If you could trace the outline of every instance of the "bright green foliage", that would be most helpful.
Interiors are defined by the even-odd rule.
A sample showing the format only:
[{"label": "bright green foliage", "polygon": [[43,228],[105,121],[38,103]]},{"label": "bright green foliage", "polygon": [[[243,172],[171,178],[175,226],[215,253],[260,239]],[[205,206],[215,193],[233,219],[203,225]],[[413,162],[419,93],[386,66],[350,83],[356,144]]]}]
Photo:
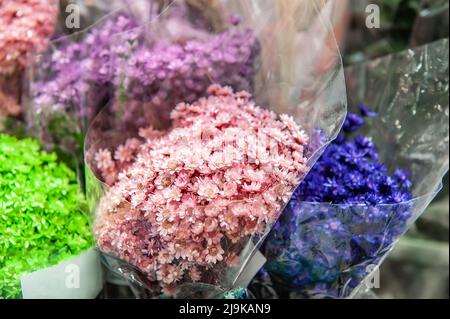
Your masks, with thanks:
[{"label": "bright green foliage", "polygon": [[21,297],[20,278],[23,274],[42,269],[56,264],[63,260],[77,255],[93,245],[93,241],[88,217],[83,212],[85,205],[85,200],[77,182],[76,174],[64,164],[59,163],[56,155],[41,151],[39,143],[31,139],[19,140],[8,135],[0,134],[0,298],[12,298]]}]

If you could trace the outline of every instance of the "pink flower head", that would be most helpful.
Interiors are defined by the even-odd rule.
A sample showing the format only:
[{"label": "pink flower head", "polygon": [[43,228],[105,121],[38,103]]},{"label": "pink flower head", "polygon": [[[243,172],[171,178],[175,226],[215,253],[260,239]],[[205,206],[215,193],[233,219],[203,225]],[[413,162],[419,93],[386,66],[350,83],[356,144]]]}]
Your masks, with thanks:
[{"label": "pink flower head", "polygon": [[234,230],[238,228],[239,226],[239,218],[229,209],[228,211],[220,216],[220,223],[221,227],[227,230]]},{"label": "pink flower head", "polygon": [[172,221],[171,221],[168,219],[165,220],[164,219],[158,227],[158,232],[159,232],[161,236],[166,236],[172,234],[176,231],[177,227],[177,226],[176,222]]},{"label": "pink flower head", "polygon": [[222,238],[223,238],[223,234],[219,231],[215,230],[217,231],[208,232],[204,234],[204,238],[206,239],[208,245],[215,245],[219,244]]},{"label": "pink flower head", "polygon": [[244,184],[242,187],[242,189],[248,192],[257,192],[262,189],[260,188],[262,187],[261,183],[257,182],[252,182],[248,184]]},{"label": "pink flower head", "polygon": [[236,202],[232,204],[229,207],[232,214],[237,217],[244,217],[250,214],[250,207],[244,202]]},{"label": "pink flower head", "polygon": [[220,245],[214,245],[207,248],[203,251],[204,257],[207,263],[214,264],[218,262],[223,260],[223,257],[224,251]]},{"label": "pink flower head", "polygon": [[211,217],[207,217],[205,220],[204,225],[204,231],[207,232],[212,232],[216,230],[218,226],[218,222],[217,219]]},{"label": "pink flower head", "polygon": [[106,170],[112,167],[115,167],[115,163],[112,159],[111,152],[108,150],[104,149],[100,149],[95,155],[95,159],[97,166],[100,170]]},{"label": "pink flower head", "polygon": [[223,207],[219,205],[216,204],[218,203],[211,203],[207,206],[206,206],[204,211],[206,216],[211,217],[217,217],[223,211]]},{"label": "pink flower head", "polygon": [[226,171],[224,176],[226,180],[232,182],[239,183],[240,181],[243,177],[242,172],[242,168],[238,166],[236,166]]},{"label": "pink flower head", "polygon": [[227,197],[231,197],[235,195],[236,195],[237,191],[237,184],[234,182],[233,182],[230,181],[223,184],[223,188],[222,192],[223,196]]},{"label": "pink flower head", "polygon": [[168,264],[172,262],[175,257],[175,255],[171,252],[168,250],[161,250],[158,255],[158,262],[161,264]]},{"label": "pink flower head", "polygon": [[207,199],[213,199],[219,194],[220,190],[216,184],[210,179],[200,179],[197,183],[198,190],[197,192],[200,197],[203,197]]},{"label": "pink flower head", "polygon": [[46,46],[53,31],[56,23],[58,12],[58,4],[56,0],[2,0],[0,3],[0,75],[7,75],[20,71],[26,66],[27,54],[43,50]]},{"label": "pink flower head", "polygon": [[161,174],[155,179],[154,184],[156,185],[157,189],[163,189],[172,185],[174,181],[174,177],[172,175],[168,174]]},{"label": "pink flower head", "polygon": [[191,246],[189,248],[188,260],[191,261],[196,261],[200,260],[201,262],[201,253],[202,251],[201,246],[200,246],[196,244],[191,244]]},{"label": "pink flower head", "polygon": [[122,164],[125,163],[130,162],[133,160],[134,154],[135,149],[134,149],[129,146],[127,146],[126,144],[124,145],[119,146],[115,152],[114,159],[118,161]]},{"label": "pink flower head", "polygon": [[186,259],[189,254],[187,242],[183,241],[177,241],[174,245],[174,250],[175,258],[179,258]]},{"label": "pink flower head", "polygon": [[240,260],[240,258],[237,254],[233,253],[230,253],[226,256],[225,260],[228,267],[232,268],[238,265]]},{"label": "pink flower head", "polygon": [[177,290],[177,286],[175,285],[163,285],[162,289],[162,293],[166,296],[171,297],[175,295]]}]

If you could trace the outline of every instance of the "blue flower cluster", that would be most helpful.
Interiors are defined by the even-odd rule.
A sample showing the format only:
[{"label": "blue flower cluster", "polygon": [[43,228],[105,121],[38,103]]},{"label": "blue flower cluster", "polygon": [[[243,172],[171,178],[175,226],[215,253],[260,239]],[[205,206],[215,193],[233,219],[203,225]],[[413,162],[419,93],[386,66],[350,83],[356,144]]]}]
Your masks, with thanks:
[{"label": "blue flower cluster", "polygon": [[338,137],[325,151],[323,155],[312,169],[294,196],[295,200],[314,202],[326,202],[336,204],[362,204],[373,205],[398,203],[410,200],[411,196],[409,189],[412,185],[409,179],[409,173],[398,168],[393,175],[389,175],[386,166],[379,162],[378,153],[371,138],[360,135],[351,138],[352,133],[358,131],[365,123],[364,117],[373,117],[377,115],[364,106],[360,107],[361,116],[355,113],[349,113],[345,121],[342,131]]},{"label": "blue flower cluster", "polygon": [[412,184],[406,171],[397,170],[390,176],[387,167],[379,162],[377,149],[371,139],[362,135],[353,136],[365,123],[365,117],[372,117],[376,115],[363,106],[360,109],[360,115],[351,112],[346,119],[342,132],[333,144],[329,146],[294,195],[266,241],[263,248],[268,261],[266,268],[278,288],[283,287],[303,296],[347,297],[352,291],[381,260],[391,249],[394,241],[406,230],[407,223],[411,216],[411,201],[412,195],[409,190]]}]

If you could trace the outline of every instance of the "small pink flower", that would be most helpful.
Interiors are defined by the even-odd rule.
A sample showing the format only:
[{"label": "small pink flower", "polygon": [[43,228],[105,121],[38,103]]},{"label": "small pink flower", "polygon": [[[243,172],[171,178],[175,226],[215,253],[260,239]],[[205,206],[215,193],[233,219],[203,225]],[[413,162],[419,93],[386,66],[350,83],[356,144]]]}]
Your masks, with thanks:
[{"label": "small pink flower", "polygon": [[224,251],[220,245],[214,245],[209,247],[208,247],[204,250],[203,254],[205,255],[205,260],[207,263],[214,264],[218,262],[223,260],[223,257]]},{"label": "small pink flower", "polygon": [[223,234],[219,231],[212,231],[214,232],[209,232],[204,234],[204,237],[209,245],[215,245],[219,244],[222,238],[223,238]]},{"label": "small pink flower", "polygon": [[236,94],[237,98],[247,101],[249,101],[251,98],[251,94],[245,91],[241,91]]},{"label": "small pink flower", "polygon": [[[184,162],[184,167],[187,169],[195,170],[199,168],[200,166],[204,165],[204,161],[202,157],[200,156],[189,156],[191,157],[186,157],[183,162]],[[192,149],[192,153],[197,154],[201,154],[201,150],[197,148]]]},{"label": "small pink flower", "polygon": [[102,175],[102,176],[104,180],[107,185],[114,185],[117,180],[118,174],[117,170],[115,166],[112,166],[108,168],[103,170]]},{"label": "small pink flower", "polygon": [[232,268],[238,265],[240,260],[240,258],[237,254],[233,253],[229,253],[225,258],[226,263],[228,267]]},{"label": "small pink flower", "polygon": [[155,186],[156,184],[157,189],[162,189],[168,187],[172,185],[174,180],[174,177],[169,174],[159,174],[154,181]]},{"label": "small pink flower", "polygon": [[215,173],[211,178],[214,183],[220,188],[222,187],[225,181],[223,174],[219,173]]},{"label": "small pink flower", "polygon": [[222,195],[226,197],[231,197],[235,195],[236,195],[237,191],[237,184],[233,182],[227,182],[223,184],[223,188]]},{"label": "small pink flower", "polygon": [[219,85],[215,84],[214,84],[210,86],[207,91],[209,95],[221,96],[225,97],[227,96],[231,96],[233,93],[232,89],[229,87],[223,87]]},{"label": "small pink flower", "polygon": [[184,173],[179,173],[177,177],[176,177],[174,181],[174,185],[179,188],[182,189],[187,187],[191,181],[191,177],[190,174]]},{"label": "small pink flower", "polygon": [[183,195],[181,199],[181,204],[179,208],[178,213],[181,219],[194,216],[194,213],[197,208],[197,203],[195,198],[191,196],[187,196]]},{"label": "small pink flower", "polygon": [[158,205],[164,205],[166,202],[166,200],[161,192],[155,192],[157,193],[152,193],[154,194],[150,196],[150,200],[155,204]]},{"label": "small pink flower", "polygon": [[198,235],[202,233],[204,230],[204,224],[201,222],[197,220],[192,226],[191,224],[191,230],[194,235]]},{"label": "small pink flower", "polygon": [[188,261],[199,261],[201,254],[201,246],[200,246],[196,244],[191,244],[188,250],[188,252],[189,252],[187,257]]},{"label": "small pink flower", "polygon": [[227,212],[220,216],[220,225],[226,229],[231,230],[237,229],[239,225],[239,220],[230,209]]},{"label": "small pink flower", "polygon": [[246,216],[250,214],[250,208],[246,203],[242,202],[237,202],[233,204],[231,204],[229,208],[233,215],[237,217]]},{"label": "small pink flower", "polygon": [[[230,166],[234,164],[235,163],[239,163],[243,161],[243,159],[244,155],[242,151],[231,145],[226,145],[223,149],[223,156],[224,166]],[[225,139],[230,139],[231,137],[226,136]]]},{"label": "small pink flower", "polygon": [[231,119],[231,115],[226,113],[219,113],[214,120],[214,124],[217,126],[225,125],[226,124],[230,123]]},{"label": "small pink flower", "polygon": [[166,208],[164,208],[156,213],[156,221],[160,223],[161,223],[166,220],[168,220],[172,222],[174,221],[176,216],[170,209]]},{"label": "small pink flower", "polygon": [[157,268],[157,262],[156,258],[148,258],[142,262],[141,266],[147,273],[152,272],[156,270]]},{"label": "small pink flower", "polygon": [[169,250],[163,250],[159,252],[157,259],[160,264],[168,264],[172,262],[175,257],[174,253],[173,255]]},{"label": "small pink flower", "polygon": [[180,224],[180,225],[177,229],[175,233],[175,238],[177,238],[179,240],[188,240],[186,239],[190,238],[190,230],[188,225],[186,225]]},{"label": "small pink flower", "polygon": [[266,179],[266,173],[262,170],[257,170],[250,168],[252,167],[247,167],[249,168],[244,169],[243,173],[246,179],[247,179],[252,182],[261,183]]},{"label": "small pink flower", "polygon": [[245,221],[243,230],[244,234],[249,235],[253,234],[253,233],[257,232],[258,225],[258,221],[257,219],[253,219],[247,218]]},{"label": "small pink flower", "polygon": [[174,244],[174,248],[175,258],[180,258],[184,259],[187,258],[188,254],[189,254],[188,249],[187,243],[182,241],[178,241]]},{"label": "small pink flower", "polygon": [[239,183],[240,179],[243,177],[242,173],[242,169],[238,167],[232,167],[226,171],[224,176],[226,180],[232,182]]},{"label": "small pink flower", "polygon": [[149,128],[141,128],[139,131],[139,136],[140,136],[148,140],[150,140],[160,137],[165,133],[157,130],[156,130],[152,127],[147,127]]},{"label": "small pink flower", "polygon": [[162,190],[162,194],[166,200],[180,201],[182,194],[179,188],[177,187],[175,187],[171,186],[173,187],[168,187]]},{"label": "small pink flower", "polygon": [[290,131],[299,131],[300,129],[300,128],[296,122],[294,120],[292,116],[286,114],[282,114],[279,116],[281,120],[286,126]]},{"label": "small pink flower", "polygon": [[201,128],[201,137],[202,141],[207,141],[213,138],[219,131],[214,125],[210,124],[203,124]]},{"label": "small pink flower", "polygon": [[261,197],[257,197],[249,206],[251,210],[250,218],[254,216],[257,217],[267,217],[268,213],[268,209],[266,204],[265,203],[263,198]]},{"label": "small pink flower", "polygon": [[204,226],[204,231],[207,232],[212,232],[216,230],[218,226],[218,222],[217,219],[209,217],[205,219]]},{"label": "small pink flower", "polygon": [[258,192],[261,188],[262,185],[260,183],[256,182],[251,182],[253,183],[247,184],[242,185],[242,189],[248,192]]},{"label": "small pink flower", "polygon": [[191,279],[193,282],[197,282],[200,281],[201,277],[201,273],[198,269],[198,268],[195,267],[190,270],[189,275]]},{"label": "small pink flower", "polygon": [[226,235],[234,244],[238,243],[241,238],[242,237],[243,237],[239,231],[234,231],[232,232],[227,232]]},{"label": "small pink flower", "polygon": [[177,169],[181,167],[181,163],[178,160],[174,159],[169,159],[167,162],[166,167],[171,175],[172,174],[177,170]]},{"label": "small pink flower", "polygon": [[221,152],[216,151],[216,152],[209,156],[209,160],[207,162],[210,169],[216,170],[221,168],[224,167],[224,154]]},{"label": "small pink flower", "polygon": [[110,169],[110,168],[115,166],[113,159],[112,161],[112,156],[110,151],[106,149],[100,149],[95,155],[95,160],[97,164],[97,167],[101,170],[105,170]]},{"label": "small pink flower", "polygon": [[173,265],[165,264],[167,265],[162,265],[158,271],[157,272],[157,280],[161,281],[166,284],[169,285],[176,282],[180,280],[182,276],[182,272],[179,270],[177,266]]}]

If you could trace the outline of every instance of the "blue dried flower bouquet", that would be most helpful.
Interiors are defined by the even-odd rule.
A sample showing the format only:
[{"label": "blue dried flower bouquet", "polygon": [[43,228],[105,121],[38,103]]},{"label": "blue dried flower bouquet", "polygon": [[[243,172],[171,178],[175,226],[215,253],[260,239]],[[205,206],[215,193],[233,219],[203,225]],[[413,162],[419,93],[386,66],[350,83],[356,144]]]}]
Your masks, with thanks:
[{"label": "blue dried flower bouquet", "polygon": [[[425,56],[448,57],[448,39],[385,58],[346,70],[350,106],[363,100],[373,107],[374,113],[363,105],[359,105],[358,112],[348,114],[340,135],[326,150],[295,193],[263,246],[263,250],[268,261],[256,282],[258,289],[275,290],[278,297],[303,298],[334,298],[353,297],[360,289],[371,288],[376,283],[371,276],[399,239],[423,212],[440,188],[442,178],[448,169],[448,62],[440,59],[429,59],[430,63],[439,63],[439,68],[423,63]],[[267,285],[267,272],[274,287]],[[443,86],[435,86],[437,80]]]}]

